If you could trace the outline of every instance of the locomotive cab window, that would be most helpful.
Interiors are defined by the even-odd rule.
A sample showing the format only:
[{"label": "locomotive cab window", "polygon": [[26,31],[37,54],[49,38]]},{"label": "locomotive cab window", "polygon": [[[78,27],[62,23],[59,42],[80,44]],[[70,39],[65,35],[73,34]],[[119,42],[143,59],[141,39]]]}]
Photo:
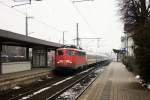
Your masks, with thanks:
[{"label": "locomotive cab window", "polygon": [[85,56],[87,54],[84,52],[78,51],[76,54],[79,56]]},{"label": "locomotive cab window", "polygon": [[63,51],[59,50],[57,52],[58,55],[63,55],[64,54]]},{"label": "locomotive cab window", "polygon": [[67,50],[67,54],[70,56],[74,55],[73,54],[73,51],[69,50],[68,52]]}]

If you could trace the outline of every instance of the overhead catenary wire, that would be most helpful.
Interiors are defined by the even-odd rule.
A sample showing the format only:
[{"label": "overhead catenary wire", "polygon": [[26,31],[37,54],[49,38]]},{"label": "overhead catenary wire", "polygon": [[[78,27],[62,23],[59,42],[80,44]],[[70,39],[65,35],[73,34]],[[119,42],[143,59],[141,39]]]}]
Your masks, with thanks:
[{"label": "overhead catenary wire", "polygon": [[[73,4],[73,6],[79,14],[83,20],[87,25],[92,33],[96,33],[91,26],[87,20],[79,9],[73,2],[72,0],[68,0]],[[59,29],[44,22],[34,17],[34,21],[35,20],[40,23],[46,26],[46,27],[50,27],[52,29],[56,30],[60,32],[64,32],[63,31]],[[17,12],[26,16],[28,14],[21,11],[11,7],[3,2],[4,1],[0,1],[1,4],[8,7],[9,8],[15,10]]]},{"label": "overhead catenary wire", "polygon": [[[19,14],[23,15],[23,17],[27,16],[27,13],[21,12],[23,11],[18,10],[13,7],[8,5],[9,4],[4,3],[4,1],[0,1],[0,4],[9,8],[16,12],[21,13]],[[59,32],[63,32],[63,31],[57,28],[46,23],[45,22],[38,19],[34,17],[33,20],[34,20],[42,24],[47,27],[55,30]],[[18,16],[18,15],[17,14],[17,16]],[[21,16],[21,18],[22,18],[22,17]]]},{"label": "overhead catenary wire", "polygon": [[76,0],[78,1],[74,0],[76,1],[72,1],[73,3],[80,2],[91,1],[95,1],[93,0]]},{"label": "overhead catenary wire", "polygon": [[96,33],[91,26],[87,20],[79,9],[72,0],[69,0],[69,2],[71,2],[73,6],[76,10],[83,20],[85,22],[92,33],[93,35],[93,33],[96,34]]},{"label": "overhead catenary wire", "polygon": [[52,27],[50,28],[58,31],[61,32],[63,32],[63,31],[57,28],[46,23],[36,18],[33,19],[40,23],[48,27]]},{"label": "overhead catenary wire", "polygon": [[7,4],[2,1],[0,1],[0,4],[9,8],[12,9],[12,10],[17,12],[23,15],[23,16],[27,14],[23,12],[14,8],[13,8]]}]

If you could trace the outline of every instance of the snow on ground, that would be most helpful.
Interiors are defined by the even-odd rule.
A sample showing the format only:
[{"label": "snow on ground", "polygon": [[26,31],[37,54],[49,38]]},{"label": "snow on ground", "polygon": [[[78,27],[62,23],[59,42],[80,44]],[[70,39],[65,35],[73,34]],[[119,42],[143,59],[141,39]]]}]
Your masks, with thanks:
[{"label": "snow on ground", "polygon": [[28,95],[28,96],[23,97],[20,99],[18,100],[25,100],[31,97],[32,97],[32,95]]},{"label": "snow on ground", "polygon": [[44,80],[40,79],[37,81],[41,82]]},{"label": "snow on ground", "polygon": [[150,84],[148,84],[147,87],[150,91]]},{"label": "snow on ground", "polygon": [[140,77],[140,75],[136,75],[135,78],[135,79],[139,79]]},{"label": "snow on ground", "polygon": [[104,71],[104,69],[102,68],[99,69],[95,71],[95,73],[99,73]]},{"label": "snow on ground", "polygon": [[52,77],[47,76],[47,79],[51,79]]},{"label": "snow on ground", "polygon": [[22,87],[18,86],[13,87],[14,90],[20,89]]},{"label": "snow on ground", "polygon": [[87,72],[92,69],[94,68],[90,68],[90,69],[83,71],[78,74],[79,75],[83,73]]}]

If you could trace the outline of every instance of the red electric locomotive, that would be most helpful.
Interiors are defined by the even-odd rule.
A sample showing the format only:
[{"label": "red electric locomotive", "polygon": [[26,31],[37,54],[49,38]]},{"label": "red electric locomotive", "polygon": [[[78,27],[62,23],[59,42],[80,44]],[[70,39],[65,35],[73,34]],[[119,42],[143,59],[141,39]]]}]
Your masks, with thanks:
[{"label": "red electric locomotive", "polygon": [[73,46],[70,46],[66,47],[62,47],[57,49],[56,51],[55,66],[56,69],[78,69],[78,68],[83,66],[87,63],[87,59],[85,51],[84,51],[81,49],[79,49]]}]

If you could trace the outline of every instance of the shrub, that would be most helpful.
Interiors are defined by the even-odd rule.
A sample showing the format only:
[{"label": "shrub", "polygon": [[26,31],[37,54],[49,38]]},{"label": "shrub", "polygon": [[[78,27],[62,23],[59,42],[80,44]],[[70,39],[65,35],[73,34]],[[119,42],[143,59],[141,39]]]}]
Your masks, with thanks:
[{"label": "shrub", "polygon": [[135,62],[135,58],[132,56],[124,56],[122,60],[123,64],[126,66],[127,70],[136,74],[139,74],[139,67],[138,66]]}]

